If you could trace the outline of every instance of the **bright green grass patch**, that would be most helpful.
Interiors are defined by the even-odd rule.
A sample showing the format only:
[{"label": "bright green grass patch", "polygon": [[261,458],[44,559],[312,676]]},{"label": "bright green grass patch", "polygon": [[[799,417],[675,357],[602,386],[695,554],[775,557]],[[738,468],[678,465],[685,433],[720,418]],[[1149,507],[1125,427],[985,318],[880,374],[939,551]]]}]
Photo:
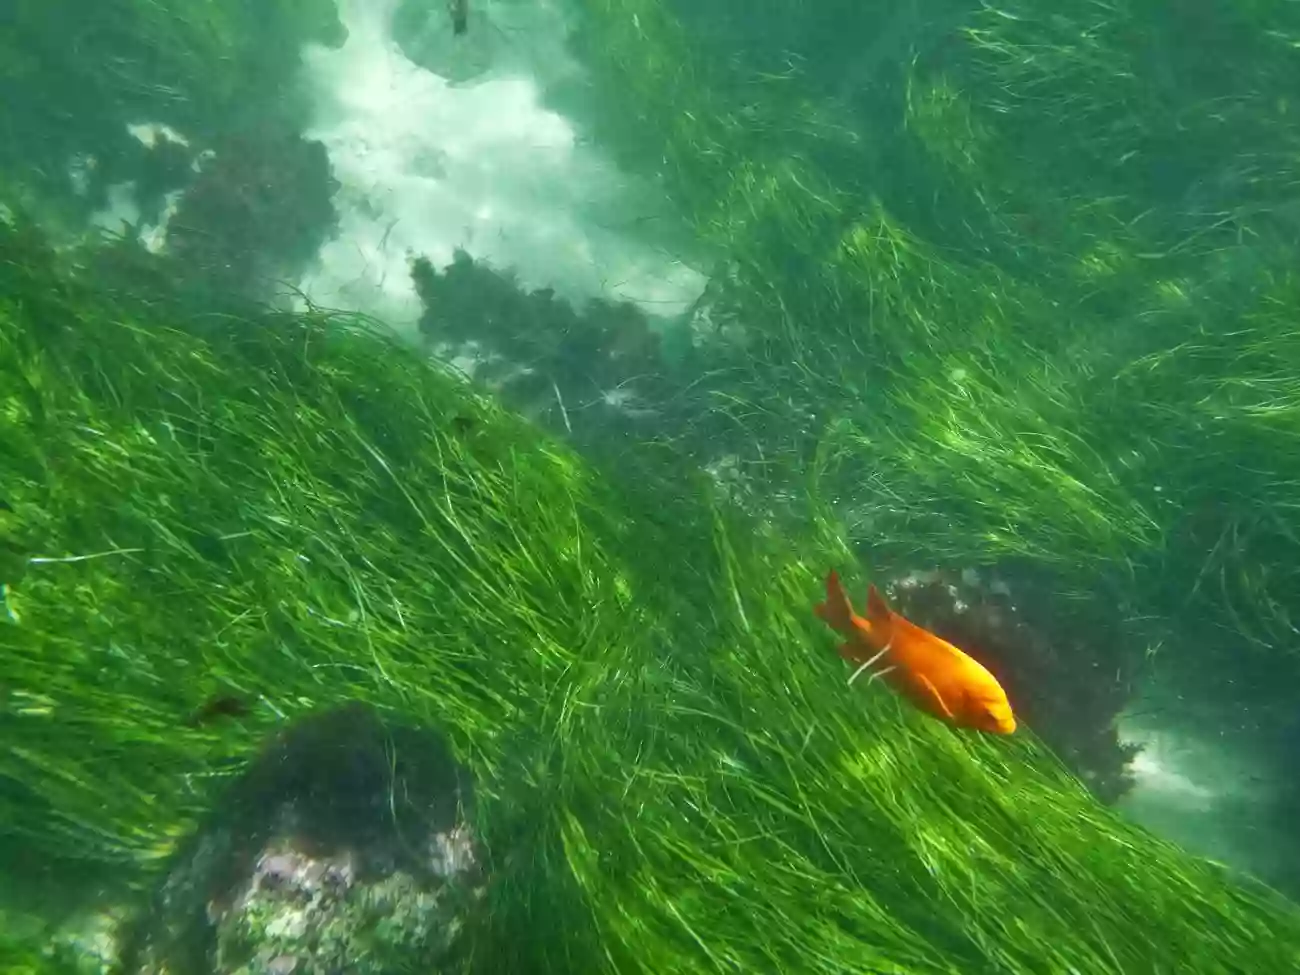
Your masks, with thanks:
[{"label": "bright green grass patch", "polygon": [[[746,334],[745,359],[716,405],[758,444],[740,463],[760,496],[816,494],[863,549],[907,563],[967,567],[1026,557],[1068,572],[1077,593],[1116,588],[1179,631],[1187,674],[1240,675],[1242,644],[1256,649],[1254,666],[1296,667],[1300,542],[1295,502],[1300,465],[1297,417],[1294,160],[1300,137],[1292,91],[1300,24],[1293,4],[1213,2],[1182,11],[1151,0],[911,5],[864,3],[844,17],[841,43],[816,33],[833,50],[801,49],[779,76],[764,72],[740,28],[693,33],[659,0],[587,0],[577,47],[618,107],[601,120],[600,134],[661,179],[698,235],[722,257],[710,294],[712,316]],[[779,16],[807,24],[836,13],[808,4],[782,6]],[[909,42],[882,54],[877,33],[905,20]],[[1284,685],[1274,673],[1249,685],[1260,701]],[[843,66],[878,55],[867,82]],[[789,32],[791,45],[815,30]]]},{"label": "bright green grass patch", "polygon": [[[1058,972],[1288,971],[1300,958],[1300,916],[1267,895],[1233,887],[1216,869],[1113,819],[1024,734],[1008,741],[954,734],[880,688],[846,690],[843,669],[809,611],[826,565],[847,560],[833,538],[784,539],[708,502],[690,477],[663,484],[650,466],[605,476],[387,338],[342,319],[189,320],[163,302],[116,298],[65,272],[27,236],[0,230],[0,316],[6,621],[0,629],[1,842],[38,852],[76,877],[100,863],[140,885],[264,735],[306,709],[357,698],[445,730],[477,776],[496,881],[490,963],[551,971]],[[237,690],[258,702],[250,719],[199,731],[183,727],[184,716],[216,690]]]}]

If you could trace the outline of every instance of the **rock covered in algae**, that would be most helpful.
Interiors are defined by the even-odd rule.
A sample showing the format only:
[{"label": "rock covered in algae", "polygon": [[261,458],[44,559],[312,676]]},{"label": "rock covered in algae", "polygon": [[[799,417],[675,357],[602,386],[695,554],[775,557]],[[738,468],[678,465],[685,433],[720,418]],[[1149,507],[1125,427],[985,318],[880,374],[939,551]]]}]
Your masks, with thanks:
[{"label": "rock covered in algae", "polygon": [[1119,633],[1099,631],[1097,620],[1086,630],[1052,611],[1052,596],[1013,572],[983,573],[968,569],[959,573],[946,571],[910,572],[894,577],[883,587],[897,610],[966,650],[992,671],[1006,689],[1015,710],[1102,802],[1115,803],[1134,785],[1130,764],[1139,748],[1119,740],[1116,721],[1129,699],[1132,674],[1118,650],[1124,643]]},{"label": "rock covered in algae", "polygon": [[322,975],[408,971],[436,973],[453,962],[483,898],[486,879],[473,825],[470,782],[439,737],[421,729],[390,726],[369,708],[354,704],[306,717],[272,740],[176,856],[148,911],[136,919],[125,943],[123,972],[156,975]]}]

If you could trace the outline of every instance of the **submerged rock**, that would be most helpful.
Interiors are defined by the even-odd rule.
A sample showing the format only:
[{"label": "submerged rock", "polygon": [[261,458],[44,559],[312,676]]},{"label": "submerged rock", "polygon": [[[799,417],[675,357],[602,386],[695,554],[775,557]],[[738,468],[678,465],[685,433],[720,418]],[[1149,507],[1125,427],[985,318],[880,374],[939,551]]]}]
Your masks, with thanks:
[{"label": "submerged rock", "polygon": [[434,974],[452,963],[483,898],[485,879],[473,824],[470,781],[439,736],[419,729],[393,726],[369,707],[353,704],[307,717],[273,739],[176,856],[148,911],[134,921],[126,942],[121,971],[145,975],[331,975],[417,971]]},{"label": "submerged rock", "polygon": [[1076,620],[1053,614],[1051,597],[1026,580],[969,571],[959,573],[939,571],[906,573],[896,576],[883,587],[894,609],[958,646],[985,665],[1002,683],[1017,714],[1103,802],[1114,803],[1133,786],[1131,763],[1139,747],[1120,740],[1116,721],[1132,694],[1132,679],[1121,634],[1099,631],[1097,620],[1084,630]]}]

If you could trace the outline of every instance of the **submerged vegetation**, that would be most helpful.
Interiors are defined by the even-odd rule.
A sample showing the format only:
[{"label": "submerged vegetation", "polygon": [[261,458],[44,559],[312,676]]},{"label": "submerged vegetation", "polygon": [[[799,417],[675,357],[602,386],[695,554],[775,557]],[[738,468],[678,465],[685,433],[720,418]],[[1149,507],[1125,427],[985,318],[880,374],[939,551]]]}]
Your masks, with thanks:
[{"label": "submerged vegetation", "polygon": [[[1295,111],[1289,100],[1300,43],[1295,4],[1206,2],[1176,16],[1156,2],[784,4],[787,30],[734,33],[722,1],[582,0],[574,45],[592,71],[596,131],[669,192],[717,267],[693,318],[659,331],[626,306],[574,310],[545,291],[528,294],[462,255],[446,270],[415,261],[425,337],[445,356],[478,346],[493,396],[355,316],[271,314],[229,291],[269,262],[293,268],[332,225],[324,154],[303,139],[289,50],[340,38],[330,2],[186,4],[113,0],[81,19],[69,3],[20,3],[0,27],[0,217],[29,205],[64,232],[129,181],[147,215],[189,183],[161,256],[134,241],[53,246],[26,222],[0,218],[0,863],[0,958],[18,971],[73,970],[36,946],[66,912],[143,910],[206,814],[233,793],[269,736],[351,702],[448,740],[475,780],[474,829],[485,845],[485,923],[465,926],[457,964],[475,971],[1289,972],[1300,966],[1300,919],[1293,907],[1115,819],[1031,733],[1003,742],[951,734],[878,687],[851,689],[810,609],[825,568],[861,558],[878,579],[913,569],[1011,571],[1076,629],[1088,662],[1051,660],[1040,635],[1016,636],[1032,726],[1107,799],[1125,787],[1111,724],[1149,643],[1179,648],[1164,679],[1211,685],[1222,708],[1285,702],[1300,674],[1300,437]],[[195,143],[145,152],[124,125],[148,120],[173,125]],[[246,701],[225,722],[194,721],[214,700]],[[216,146],[218,164],[191,178],[195,156]],[[1089,734],[1048,727],[1054,707]],[[1088,692],[1064,702],[1055,691],[1077,680]]]},{"label": "submerged vegetation", "polygon": [[[123,0],[87,4],[74,0],[15,0],[0,19],[0,184],[51,207],[84,214],[103,205],[112,184],[135,181],[141,190],[169,191],[175,180],[152,170],[144,148],[127,126],[163,123],[205,144],[243,129],[271,124],[302,126],[305,108],[297,90],[297,51],[307,42],[336,45],[345,39],[333,0],[233,0],[200,4]],[[73,195],[70,171],[81,170],[86,181],[83,193]]]},{"label": "submerged vegetation", "polygon": [[[461,253],[440,273],[421,258],[412,267],[416,286],[426,308],[420,328],[432,351],[441,358],[467,362],[475,380],[510,407],[532,417],[583,450],[617,466],[654,444],[659,477],[672,466],[708,470],[720,495],[773,522],[786,525],[807,521],[807,506],[766,496],[726,461],[748,451],[758,432],[713,405],[745,396],[743,358],[723,337],[683,335],[684,327],[657,332],[638,308],[595,301],[580,312],[547,290],[526,293],[508,278]],[[1131,783],[1125,767],[1134,751],[1119,744],[1115,724],[1132,688],[1136,640],[1112,619],[1073,620],[1052,605],[1052,590],[1041,582],[1042,568],[1005,565],[995,592],[957,578],[920,586],[903,585],[890,595],[902,595],[904,611],[978,656],[1009,689],[1013,704],[1074,772],[1108,803],[1120,798]]]},{"label": "submerged vegetation", "polygon": [[[1294,379],[1297,233],[1291,187],[1300,125],[1289,105],[1300,27],[1291,4],[1199,4],[1193,13],[1149,2],[1032,4],[841,5],[834,37],[812,27],[826,12],[821,5],[793,6],[784,16],[802,24],[731,49],[724,4],[679,5],[651,0],[589,0],[578,44],[596,74],[591,97],[610,107],[597,126],[632,166],[646,159],[721,261],[711,313],[748,331],[749,397],[727,404],[738,417],[761,417],[764,449],[747,457],[754,479],[788,487],[790,467],[771,458],[815,456],[816,488],[875,560],[918,560],[950,569],[1016,558],[1058,569],[1073,592],[1124,589],[1125,603],[1172,622],[1144,636],[1187,646],[1198,662],[1181,670],[1219,683],[1248,650],[1272,678],[1246,692],[1263,701],[1300,675],[1300,552],[1293,494],[1300,471],[1300,384]],[[887,38],[896,51],[861,59],[861,38]]]},{"label": "submerged vegetation", "polygon": [[[55,256],[32,231],[0,229],[0,367],[3,371],[5,610],[0,658],[4,855],[102,905],[149,887],[175,848],[271,731],[336,704],[359,701],[445,735],[476,781],[475,825],[487,848],[487,925],[466,927],[463,963],[471,970],[683,972],[732,969],[998,971],[1157,969],[1286,970],[1300,960],[1300,914],[1270,893],[1250,888],[1108,814],[1030,737],[999,741],[955,734],[877,687],[852,689],[809,609],[823,566],[846,558],[833,534],[785,535],[710,497],[706,480],[666,483],[649,468],[603,473],[388,337],[347,319],[281,316],[207,320],[159,298],[116,293],[95,277],[93,262]],[[210,725],[189,720],[207,699],[230,692],[253,701],[247,714]]]}]

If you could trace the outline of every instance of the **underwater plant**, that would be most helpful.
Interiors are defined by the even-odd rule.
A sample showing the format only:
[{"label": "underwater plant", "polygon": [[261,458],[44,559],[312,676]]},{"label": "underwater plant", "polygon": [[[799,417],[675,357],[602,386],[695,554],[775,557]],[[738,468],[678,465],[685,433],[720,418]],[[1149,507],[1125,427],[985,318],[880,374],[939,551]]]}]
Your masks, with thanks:
[{"label": "underwater plant", "polygon": [[[27,851],[27,862],[85,911],[139,902],[269,737],[305,714],[353,701],[440,736],[475,779],[473,825],[489,868],[482,916],[463,946],[465,970],[686,972],[714,968],[1078,971],[1179,969],[1284,971],[1300,958],[1300,914],[1275,895],[1157,839],[1108,812],[1028,733],[995,742],[956,734],[877,687],[846,689],[828,637],[811,612],[824,567],[850,558],[834,532],[793,535],[716,499],[707,477],[665,476],[627,452],[622,469],[596,467],[411,349],[354,319],[280,315],[193,322],[194,309],[109,288],[76,253],[54,254],[32,231],[0,226],[0,261],[5,620],[0,625],[0,852]],[[207,702],[233,693],[250,705],[222,720],[197,718]]]},{"label": "underwater plant", "polygon": [[[1184,684],[1209,683],[1227,712],[1249,699],[1284,704],[1297,669],[1295,292],[1289,87],[1297,28],[1276,5],[1208,3],[1186,13],[1187,45],[1168,46],[1151,3],[981,4],[855,5],[851,14],[908,43],[840,56],[764,77],[661,0],[587,0],[575,38],[606,111],[595,125],[631,166],[650,167],[718,264],[702,313],[734,340],[675,374],[659,339],[626,307],[576,311],[542,292],[525,295],[462,258],[444,272],[416,264],[431,339],[462,344],[492,322],[502,400],[584,435],[584,454],[355,316],[280,315],[170,287],[168,266],[131,244],[54,251],[32,230],[0,221],[0,735],[0,841],[14,917],[142,907],[272,735],[323,708],[358,704],[446,740],[477,782],[473,827],[490,861],[482,928],[471,926],[463,962],[480,970],[593,971],[1294,971],[1300,952],[1294,907],[1117,819],[1061,767],[1086,761],[1047,728],[997,743],[951,734],[876,687],[848,689],[811,605],[825,569],[869,548],[872,571],[918,562],[959,573],[1017,560],[1054,580],[1054,596],[1101,600],[1120,590],[1177,629]],[[25,113],[48,70],[0,26],[0,168],[61,174],[71,153],[91,152],[114,180],[141,163],[117,143],[129,108],[202,133],[204,144],[237,130],[249,84],[279,89],[292,65],[277,25],[332,22],[332,5],[231,5],[199,11],[123,1],[82,20],[84,65],[51,57],[50,102],[64,106],[63,81],[104,96],[55,139]],[[1135,639],[1109,648],[1121,680],[1097,685],[1088,720],[1116,709],[1141,648]],[[54,44],[62,7],[22,6],[23,32]],[[223,202],[261,182],[214,169]],[[651,420],[662,441],[598,449]],[[1122,787],[1113,751],[1100,750],[1103,795]],[[638,417],[608,397],[632,388],[654,416]],[[238,699],[234,720],[207,722],[209,702]],[[1222,67],[1207,38],[1249,53]],[[787,4],[792,29],[825,10]],[[22,896],[43,883],[55,905]],[[15,945],[16,965],[45,957]]]},{"label": "underwater plant", "polygon": [[256,298],[274,294],[276,280],[296,280],[338,224],[332,198],[337,186],[324,145],[286,132],[264,129],[233,134],[220,141],[183,194],[167,227],[167,254],[192,276],[201,276],[218,293]]},{"label": "underwater plant", "polygon": [[[657,444],[660,463],[688,470],[692,462],[717,469],[719,460],[749,447],[731,422],[709,421],[716,405],[745,396],[744,371],[729,346],[681,337],[682,324],[665,333],[652,330],[643,312],[596,301],[581,313],[549,291],[526,293],[509,278],[460,253],[448,267],[436,272],[426,260],[416,260],[412,272],[426,309],[420,328],[442,359],[468,358],[474,378],[513,408],[538,418],[553,432],[597,455],[615,458],[624,453],[630,436],[642,445]],[[1134,753],[1116,739],[1115,719],[1128,700],[1132,676],[1123,676],[1137,650],[1122,632],[1095,625],[1080,632],[1049,615],[1053,594],[1034,588],[1038,619],[1030,623],[1001,595],[964,582],[974,572],[955,565],[943,580],[920,587],[906,585],[908,575],[885,587],[889,594],[904,596],[903,606],[960,646],[980,648],[982,663],[994,659],[1010,677],[1018,708],[1072,770],[1107,802],[1117,799],[1128,785],[1127,763]],[[602,388],[638,391],[654,408],[638,415],[601,396]],[[785,523],[792,521],[790,506],[765,507],[752,490],[743,495],[747,509]],[[674,355],[665,350],[684,341],[690,344]]]},{"label": "underwater plant", "polygon": [[[1217,702],[1226,721],[1245,707],[1283,714],[1300,670],[1293,487],[1300,473],[1294,433],[1300,390],[1293,378],[1296,231],[1292,189],[1297,123],[1288,107],[1300,21],[1277,5],[1206,3],[1189,12],[1148,3],[853,5],[832,37],[817,21],[828,9],[798,4],[740,26],[724,4],[678,5],[651,0],[589,0],[573,46],[594,75],[588,94],[600,110],[587,124],[632,170],[653,172],[726,271],[714,275],[709,314],[746,333],[743,393],[724,406],[740,442],[751,432],[767,463],[747,465],[756,494],[813,490],[827,517],[889,564],[982,569],[1012,560],[1044,568],[1072,601],[1121,592],[1142,618],[1162,617],[1181,656],[1162,669],[1164,679]],[[1132,639],[1130,671],[1147,650]]]},{"label": "underwater plant", "polygon": [[[157,159],[127,127],[160,123],[185,134],[200,147],[229,134],[266,125],[298,131],[307,112],[296,83],[300,48],[305,42],[338,45],[346,38],[333,0],[247,0],[199,5],[171,0],[109,0],[89,5],[72,0],[10,3],[0,24],[0,184],[8,184],[10,202],[18,195],[48,219],[59,213],[70,226],[105,204],[110,185],[135,183],[143,210],[154,205],[167,180],[158,182]],[[69,169],[81,168],[87,183],[80,193]]]}]

